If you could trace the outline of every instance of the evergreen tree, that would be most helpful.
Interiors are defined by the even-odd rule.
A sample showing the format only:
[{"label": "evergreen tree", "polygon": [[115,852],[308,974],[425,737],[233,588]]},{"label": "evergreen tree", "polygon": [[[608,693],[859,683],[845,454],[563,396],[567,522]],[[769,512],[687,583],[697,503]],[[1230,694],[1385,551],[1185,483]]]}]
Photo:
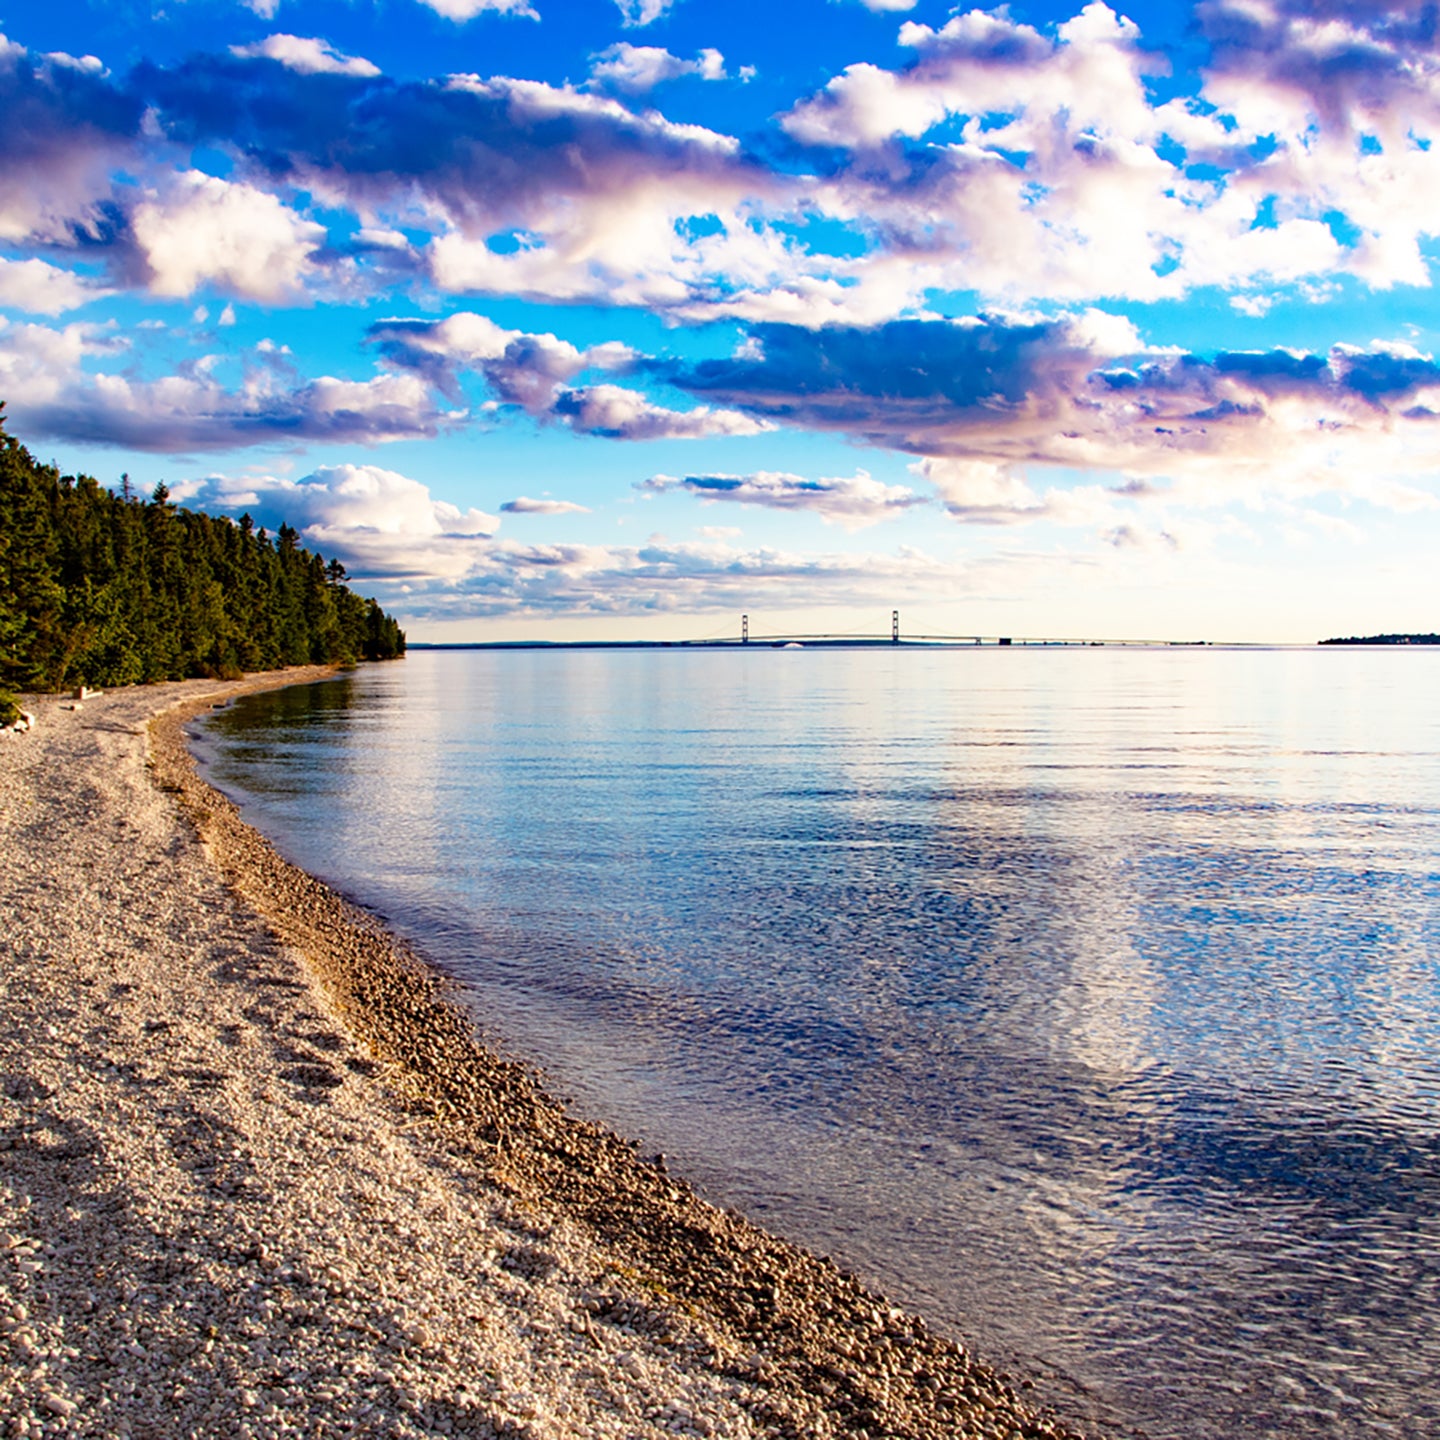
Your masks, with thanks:
[{"label": "evergreen tree", "polygon": [[275,542],[246,515],[238,522],[176,507],[163,483],[143,502],[124,475],[119,493],[111,493],[90,476],[69,477],[39,463],[6,430],[0,401],[0,686],[54,690],[77,684],[112,685],[204,675],[223,676],[293,664],[388,659],[404,654],[405,634],[374,600],[359,597],[346,586],[344,565],[301,548],[298,531],[282,523]]}]

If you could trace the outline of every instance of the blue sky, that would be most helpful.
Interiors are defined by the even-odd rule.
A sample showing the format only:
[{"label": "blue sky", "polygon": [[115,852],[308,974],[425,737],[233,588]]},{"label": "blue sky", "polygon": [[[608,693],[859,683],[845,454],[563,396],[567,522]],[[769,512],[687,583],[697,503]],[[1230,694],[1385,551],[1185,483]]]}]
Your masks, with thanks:
[{"label": "blue sky", "polygon": [[162,5],[55,0],[0,8],[0,389],[11,429],[42,458],[115,484],[121,473],[215,511],[291,523],[402,617],[413,638],[680,637],[751,629],[884,632],[896,607],[909,633],[1305,640],[1339,632],[1432,628],[1440,423],[1434,276],[1440,220],[1440,46],[1433,10],[1345,0],[1203,0],[1202,4],[949,6],[918,0],[178,0]]}]

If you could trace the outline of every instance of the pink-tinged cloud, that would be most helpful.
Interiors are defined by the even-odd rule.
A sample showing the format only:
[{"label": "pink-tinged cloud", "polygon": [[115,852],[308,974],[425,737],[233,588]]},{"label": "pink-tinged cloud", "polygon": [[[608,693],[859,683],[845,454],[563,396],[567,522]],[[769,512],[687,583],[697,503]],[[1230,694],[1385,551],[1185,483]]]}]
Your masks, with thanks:
[{"label": "pink-tinged cloud", "polygon": [[552,414],[581,433],[621,440],[699,439],[720,436],[751,436],[773,428],[771,422],[740,410],[701,406],[682,412],[656,404],[637,391],[611,385],[597,385],[559,391]]},{"label": "pink-tinged cloud", "polygon": [[527,0],[419,0],[419,2],[439,15],[458,24],[463,24],[482,14],[491,13],[537,20],[542,18]]},{"label": "pink-tinged cloud", "polygon": [[1180,296],[1199,286],[1279,287],[1311,277],[1348,272],[1377,287],[1430,283],[1422,243],[1440,230],[1440,70],[1433,28],[1411,9],[1378,5],[1211,0],[1198,13],[1215,49],[1200,95],[1156,103],[1146,81],[1162,60],[1146,49],[1138,27],[1097,2],[1049,33],[1013,20],[1003,11],[958,13],[939,29],[907,22],[899,37],[917,56],[901,70],[854,64],[781,118],[786,131],[803,144],[841,150],[846,158],[816,186],[816,204],[875,236],[874,265],[901,257],[914,267],[916,299],[925,288],[970,289],[1006,299]]},{"label": "pink-tinged cloud", "polygon": [[728,503],[793,512],[815,513],[824,521],[853,531],[865,528],[930,502],[906,486],[886,485],[862,470],[852,477],[810,479],[789,473],[761,471],[745,475],[693,475],[682,478],[658,475],[637,484],[636,488],[651,495],[678,491],[695,497],[705,504]]},{"label": "pink-tinged cloud", "polygon": [[865,330],[759,326],[733,358],[666,367],[667,379],[697,395],[786,425],[840,433],[869,445],[918,453],[932,463],[920,468],[956,517],[986,523],[1097,514],[1110,503],[1089,492],[1063,513],[1029,489],[1026,467],[1059,467],[1140,477],[1174,477],[1193,487],[1170,495],[1257,496],[1272,486],[1300,491],[1337,490],[1399,505],[1428,503],[1423,490],[1384,490],[1368,478],[1388,473],[1428,477],[1440,459],[1440,363],[1406,345],[1336,346],[1327,353],[1229,351],[1206,357],[1173,352],[1145,352],[1125,323],[1093,313],[1054,319],[900,322]]},{"label": "pink-tinged cloud", "polygon": [[431,389],[415,375],[385,374],[361,382],[325,376],[307,380],[288,377],[283,368],[254,363],[242,384],[229,388],[213,377],[214,357],[203,359],[160,379],[144,381],[118,370],[91,371],[96,361],[113,363],[125,355],[129,342],[108,327],[75,323],[59,329],[0,321],[0,394],[7,400],[7,414],[26,435],[164,453],[228,450],[254,445],[317,441],[369,443],[432,437],[458,418],[437,408]]},{"label": "pink-tinged cloud", "polygon": [[502,503],[499,508],[502,514],[524,514],[548,516],[591,513],[589,508],[574,502],[549,499],[536,499],[525,496],[520,496],[513,500]]},{"label": "pink-tinged cloud", "polygon": [[549,333],[541,334],[504,329],[483,315],[460,311],[440,321],[398,319],[379,322],[371,327],[367,335],[390,366],[414,372],[455,399],[459,394],[459,377],[466,372],[480,374],[501,403],[517,405],[534,416],[552,414],[561,384],[588,370],[621,371],[630,368],[636,357],[626,345],[607,343],[581,350]]},{"label": "pink-tinged cloud", "polygon": [[111,172],[134,155],[145,109],[140,98],[119,91],[95,66],[60,56],[35,56],[0,35],[0,241],[15,243],[33,241],[60,245],[103,238],[111,219],[106,207],[113,194]]}]

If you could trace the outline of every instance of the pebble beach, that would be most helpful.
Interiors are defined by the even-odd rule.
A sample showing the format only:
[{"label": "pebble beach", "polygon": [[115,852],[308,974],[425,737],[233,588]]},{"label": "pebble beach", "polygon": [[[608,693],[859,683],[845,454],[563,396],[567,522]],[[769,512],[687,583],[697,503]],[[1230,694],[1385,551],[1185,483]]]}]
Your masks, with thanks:
[{"label": "pebble beach", "polygon": [[184,741],[186,720],[247,690],[316,679],[323,671],[289,671],[232,682],[196,681],[123,689],[83,700],[28,697],[34,729],[0,738],[0,1434],[113,1437],[306,1436],[647,1437],[1082,1437],[1082,1431],[1031,1403],[1024,1383],[1001,1375],[836,1267],[708,1203],[640,1146],[565,1112],[530,1069],[486,1050],[446,982],[369,914],[286,861],[197,775]]}]

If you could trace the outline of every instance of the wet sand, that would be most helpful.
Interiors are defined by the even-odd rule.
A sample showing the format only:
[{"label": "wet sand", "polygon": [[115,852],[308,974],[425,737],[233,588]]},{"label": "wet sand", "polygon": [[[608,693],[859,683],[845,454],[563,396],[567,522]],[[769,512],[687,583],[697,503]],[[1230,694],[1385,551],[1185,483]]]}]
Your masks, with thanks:
[{"label": "wet sand", "polygon": [[0,738],[0,1405],[11,1435],[649,1437],[667,1435],[835,1437],[1080,1436],[1002,1377],[835,1267],[704,1201],[623,1138],[566,1114],[528,1070],[486,1051],[444,981],[368,914],[285,860],[197,775],[185,744],[184,721],[238,693],[318,676],[294,671],[228,683],[198,681],[114,691],[70,710],[56,697],[35,700],[36,730]]}]

